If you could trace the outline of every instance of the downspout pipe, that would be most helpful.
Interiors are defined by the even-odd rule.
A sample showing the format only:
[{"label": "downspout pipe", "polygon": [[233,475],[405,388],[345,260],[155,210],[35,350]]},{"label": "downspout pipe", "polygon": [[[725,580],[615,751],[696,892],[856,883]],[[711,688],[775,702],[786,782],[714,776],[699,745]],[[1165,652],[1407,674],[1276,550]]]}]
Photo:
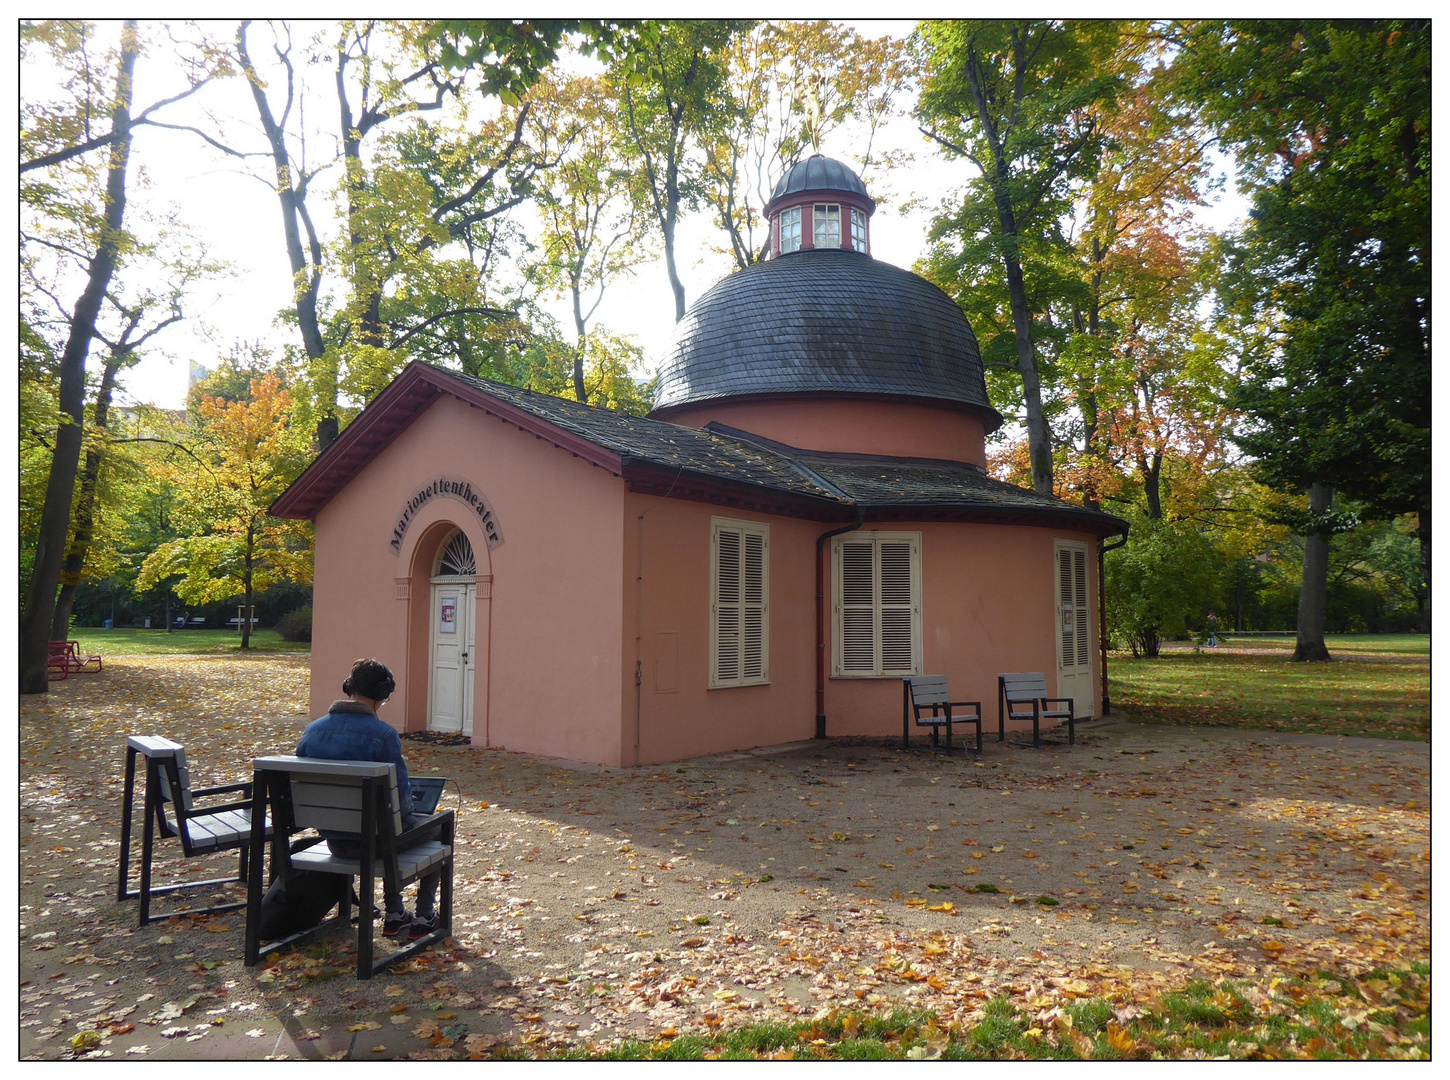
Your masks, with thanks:
[{"label": "downspout pipe", "polygon": [[816,718],[815,739],[826,739],[825,689],[826,681],[825,630],[824,552],[827,541],[836,536],[859,529],[865,521],[865,509],[857,506],[855,522],[824,533],[818,537],[816,547],[816,581],[817,593],[816,616],[816,641],[817,653],[816,676]]},{"label": "downspout pipe", "polygon": [[1125,531],[1117,541],[1106,545],[1100,537],[1098,547],[1099,618],[1100,646],[1100,670],[1102,682],[1102,692],[1101,711],[1104,716],[1110,711],[1110,700],[1107,675],[1107,629],[1105,603],[1105,553],[1127,544],[1128,536]]}]

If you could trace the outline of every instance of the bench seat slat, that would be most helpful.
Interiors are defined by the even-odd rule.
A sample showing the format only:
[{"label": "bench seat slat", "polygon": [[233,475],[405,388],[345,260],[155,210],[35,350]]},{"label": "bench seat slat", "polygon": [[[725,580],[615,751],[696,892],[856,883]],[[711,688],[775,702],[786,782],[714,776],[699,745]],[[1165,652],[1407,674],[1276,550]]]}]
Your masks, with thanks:
[{"label": "bench seat slat", "polygon": [[[251,810],[230,810],[214,814],[201,814],[190,816],[185,820],[189,840],[194,849],[203,850],[220,846],[234,846],[249,839],[251,825]],[[269,836],[270,832],[270,817],[265,825]]]},{"label": "bench seat slat", "polygon": [[[361,870],[360,860],[343,858],[332,853],[324,843],[292,854],[291,861],[293,868],[356,876]],[[434,866],[443,862],[451,852],[451,847],[436,841],[428,841],[415,847],[398,853],[397,866],[400,878],[407,879],[423,875]],[[380,880],[385,872],[382,859],[374,859],[373,876]]]}]

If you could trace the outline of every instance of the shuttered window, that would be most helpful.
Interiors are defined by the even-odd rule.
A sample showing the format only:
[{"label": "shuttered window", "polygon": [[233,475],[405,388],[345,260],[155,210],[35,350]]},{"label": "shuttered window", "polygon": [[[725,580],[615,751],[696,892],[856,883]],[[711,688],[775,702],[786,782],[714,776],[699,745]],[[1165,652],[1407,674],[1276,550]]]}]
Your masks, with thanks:
[{"label": "shuttered window", "polygon": [[1059,543],[1056,547],[1059,645],[1058,662],[1060,670],[1088,669],[1090,662],[1090,645],[1087,565],[1087,547],[1082,545]]},{"label": "shuttered window", "polygon": [[851,532],[833,540],[834,677],[896,677],[921,673],[921,626],[920,593],[921,563],[919,533]]},{"label": "shuttered window", "polygon": [[711,561],[710,687],[714,688],[764,683],[768,681],[769,527],[763,523],[712,518]]}]

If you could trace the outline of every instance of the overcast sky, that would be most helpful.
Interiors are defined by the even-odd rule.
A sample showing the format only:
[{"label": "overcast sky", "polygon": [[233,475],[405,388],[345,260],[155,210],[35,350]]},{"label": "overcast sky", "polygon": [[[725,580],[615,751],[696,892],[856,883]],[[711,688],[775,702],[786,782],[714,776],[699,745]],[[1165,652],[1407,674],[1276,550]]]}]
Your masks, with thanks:
[{"label": "overcast sky", "polygon": [[[134,189],[133,206],[172,204],[197,235],[212,258],[229,262],[232,274],[200,286],[185,304],[188,320],[158,336],[148,354],[124,379],[125,398],[176,408],[184,400],[190,359],[207,366],[239,342],[258,340],[278,346],[295,341],[296,329],[277,325],[276,313],[290,306],[290,272],[283,245],[280,208],[270,184],[257,178],[271,172],[266,158],[240,165],[185,133],[143,128],[137,132],[133,160],[143,168],[150,185]],[[907,268],[922,254],[932,210],[971,175],[971,165],[945,159],[922,137],[908,112],[877,135],[877,146],[909,150],[915,161],[887,175],[877,171],[866,180],[879,205],[872,223],[873,256]],[[642,346],[651,372],[667,353],[674,332],[673,303],[662,258],[611,284],[592,325],[633,336]],[[250,150],[266,149],[246,83],[237,78],[221,80],[166,113],[164,120],[212,129],[220,122],[233,145]],[[710,250],[724,239],[717,227],[702,213],[682,221],[677,236],[677,260],[690,304],[733,267],[729,256]],[[337,123],[330,68],[307,69],[308,93],[302,102],[309,128],[330,133]],[[135,99],[139,106],[169,95],[182,86],[180,72],[168,66],[161,50],[138,65]],[[843,128],[827,136],[821,151],[856,167],[861,150],[859,133]],[[315,221],[326,238],[336,233],[329,186],[308,199]],[[862,34],[906,36],[912,22],[855,22]],[[1204,220],[1219,228],[1237,217],[1242,204],[1232,194]],[[544,302],[567,336],[573,334],[567,301]],[[251,32],[254,56],[270,48],[270,35],[260,24]],[[336,152],[333,141],[309,145],[317,163]],[[216,35],[228,38],[234,24],[214,24]],[[910,198],[915,208],[903,214],[902,205]],[[325,174],[335,182],[339,169]]]}]

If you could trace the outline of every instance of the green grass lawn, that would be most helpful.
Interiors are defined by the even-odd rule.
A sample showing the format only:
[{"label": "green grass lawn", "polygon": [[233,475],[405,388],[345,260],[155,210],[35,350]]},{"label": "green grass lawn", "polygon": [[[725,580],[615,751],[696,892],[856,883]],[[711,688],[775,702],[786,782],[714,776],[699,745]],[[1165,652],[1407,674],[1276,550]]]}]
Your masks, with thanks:
[{"label": "green grass lawn", "polygon": [[[1428,656],[1430,651],[1430,634],[1349,634],[1345,635],[1326,635],[1326,645],[1332,656],[1395,654]],[[1231,632],[1220,634],[1220,642],[1224,647],[1245,648],[1268,647],[1282,650],[1291,655],[1295,644],[1294,634],[1267,636],[1236,636]]]},{"label": "green grass lawn", "polygon": [[649,1042],[628,1041],[603,1050],[580,1049],[534,1055],[512,1046],[498,1056],[525,1059],[532,1056],[579,1060],[1174,1060],[1195,1059],[1308,1060],[1426,1059],[1430,1056],[1429,965],[1418,965],[1412,970],[1371,972],[1356,979],[1337,972],[1318,972],[1314,978],[1275,979],[1268,989],[1196,982],[1179,991],[1124,1005],[1099,998],[1081,998],[1050,1022],[1018,1010],[1007,998],[989,1002],[979,1023],[968,1028],[940,1024],[934,1014],[900,1009],[885,1015],[837,1013],[810,1021],[752,1024],[715,1035],[688,1034]]},{"label": "green grass lawn", "polygon": [[[101,654],[103,659],[115,656],[190,654],[211,654],[232,655],[240,651],[240,634],[234,630],[187,630],[168,633],[165,629],[149,629],[121,628],[109,630],[90,628],[73,628],[72,634],[84,654]],[[251,637],[251,651],[262,653],[305,653],[310,651],[310,643],[286,642],[273,630],[253,630]]]},{"label": "green grass lawn", "polygon": [[1226,645],[1264,650],[1253,654],[1201,650],[1166,651],[1157,659],[1110,658],[1109,686],[1113,707],[1147,721],[1419,740],[1429,738],[1429,635],[1356,635],[1326,638],[1334,663],[1291,664],[1293,638],[1239,638]]}]

